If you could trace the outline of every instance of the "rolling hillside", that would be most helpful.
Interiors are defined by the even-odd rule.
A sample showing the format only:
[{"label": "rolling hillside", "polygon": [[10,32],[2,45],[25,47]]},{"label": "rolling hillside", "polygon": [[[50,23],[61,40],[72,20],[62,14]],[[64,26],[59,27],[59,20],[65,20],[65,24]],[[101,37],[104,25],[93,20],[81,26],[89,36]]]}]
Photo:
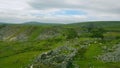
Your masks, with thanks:
[{"label": "rolling hillside", "polygon": [[[33,68],[31,67],[36,68],[120,68],[120,25],[120,21],[102,21],[98,22],[87,22],[83,23],[65,24],[51,24],[53,25],[45,24],[33,23],[21,24],[1,24],[0,27],[0,68]],[[106,32],[103,33],[104,38],[93,37],[89,36],[91,35],[89,31],[88,33],[83,26],[88,26],[89,24],[93,24],[97,27],[99,27],[103,28]]]}]

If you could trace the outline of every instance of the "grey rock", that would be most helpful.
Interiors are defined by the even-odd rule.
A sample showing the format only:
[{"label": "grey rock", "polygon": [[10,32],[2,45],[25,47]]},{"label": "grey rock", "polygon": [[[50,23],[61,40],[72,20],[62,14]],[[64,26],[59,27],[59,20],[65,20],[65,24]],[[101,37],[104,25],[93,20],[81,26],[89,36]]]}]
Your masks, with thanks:
[{"label": "grey rock", "polygon": [[66,46],[62,46],[60,47],[59,47],[46,53],[41,54],[40,56],[36,58],[35,62],[32,64],[30,65],[33,65],[33,68],[44,68],[46,65],[47,67],[46,68],[71,68],[72,64],[72,60],[75,55],[76,55],[77,51],[75,48],[68,46],[70,47]]},{"label": "grey rock", "polygon": [[97,56],[97,59],[99,59],[105,62],[120,62],[120,44],[113,46],[111,50],[115,50],[114,51],[105,53],[105,54]]}]

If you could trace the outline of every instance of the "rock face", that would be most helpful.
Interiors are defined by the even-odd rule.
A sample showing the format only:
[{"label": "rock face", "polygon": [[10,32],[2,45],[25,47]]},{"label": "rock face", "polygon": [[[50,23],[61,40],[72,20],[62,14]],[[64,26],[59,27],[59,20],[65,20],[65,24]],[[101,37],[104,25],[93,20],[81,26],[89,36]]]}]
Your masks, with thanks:
[{"label": "rock face", "polygon": [[62,46],[54,50],[52,50],[46,53],[41,54],[37,59],[36,57],[36,59],[32,65],[32,68],[71,68],[72,66],[72,60],[75,55],[76,55],[77,51],[75,48],[68,46],[70,47],[66,46]]},{"label": "rock face", "polygon": [[112,50],[115,50],[113,52],[109,52],[104,54],[97,57],[97,59],[99,59],[105,62],[119,62],[120,60],[120,44],[117,45],[112,47]]},{"label": "rock face", "polygon": [[0,41],[20,41],[24,42],[24,41],[39,40],[44,40],[51,39],[61,36],[61,32],[60,34],[61,30],[62,29],[55,27],[56,28],[51,27],[47,27],[45,28],[38,26],[22,26],[14,25],[16,26],[12,25],[5,25],[3,28],[0,24]]},{"label": "rock face", "polygon": [[61,31],[58,29],[46,29],[45,31],[44,29],[42,33],[41,31],[41,33],[38,37],[37,39],[40,40],[42,40],[54,38],[60,36],[62,34],[58,33]]},{"label": "rock face", "polygon": [[29,33],[31,29],[28,30],[24,29],[23,31],[21,26],[7,26],[6,24],[6,26],[0,29],[0,40],[3,41],[26,41],[27,39],[27,33]]},{"label": "rock face", "polygon": [[14,26],[6,26],[0,29],[0,40],[7,40],[13,36],[15,35],[13,34],[17,34],[15,33],[19,31],[19,28],[17,28]]}]

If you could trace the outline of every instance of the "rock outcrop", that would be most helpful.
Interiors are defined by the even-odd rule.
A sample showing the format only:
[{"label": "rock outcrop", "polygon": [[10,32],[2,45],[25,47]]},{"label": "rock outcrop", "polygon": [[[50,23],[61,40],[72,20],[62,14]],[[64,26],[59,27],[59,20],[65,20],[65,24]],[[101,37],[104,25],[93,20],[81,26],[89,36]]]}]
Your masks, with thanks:
[{"label": "rock outcrop", "polygon": [[68,46],[62,46],[54,50],[52,50],[46,53],[41,54],[39,57],[37,57],[33,64],[31,64],[30,68],[71,68],[72,66],[72,60],[75,55],[76,55],[77,51],[75,48]]},{"label": "rock outcrop", "polygon": [[96,58],[99,59],[105,62],[120,62],[120,44],[114,46],[110,49],[114,51],[113,52],[109,52],[102,55],[100,55]]}]

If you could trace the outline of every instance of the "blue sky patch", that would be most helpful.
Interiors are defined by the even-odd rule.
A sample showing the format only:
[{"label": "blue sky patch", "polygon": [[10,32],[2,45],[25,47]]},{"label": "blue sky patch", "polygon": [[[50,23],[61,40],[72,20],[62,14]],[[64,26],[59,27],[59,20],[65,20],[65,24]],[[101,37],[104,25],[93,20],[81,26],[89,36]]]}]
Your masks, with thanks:
[{"label": "blue sky patch", "polygon": [[87,13],[83,11],[77,10],[60,10],[62,11],[57,11],[52,14],[56,15],[86,15]]}]

